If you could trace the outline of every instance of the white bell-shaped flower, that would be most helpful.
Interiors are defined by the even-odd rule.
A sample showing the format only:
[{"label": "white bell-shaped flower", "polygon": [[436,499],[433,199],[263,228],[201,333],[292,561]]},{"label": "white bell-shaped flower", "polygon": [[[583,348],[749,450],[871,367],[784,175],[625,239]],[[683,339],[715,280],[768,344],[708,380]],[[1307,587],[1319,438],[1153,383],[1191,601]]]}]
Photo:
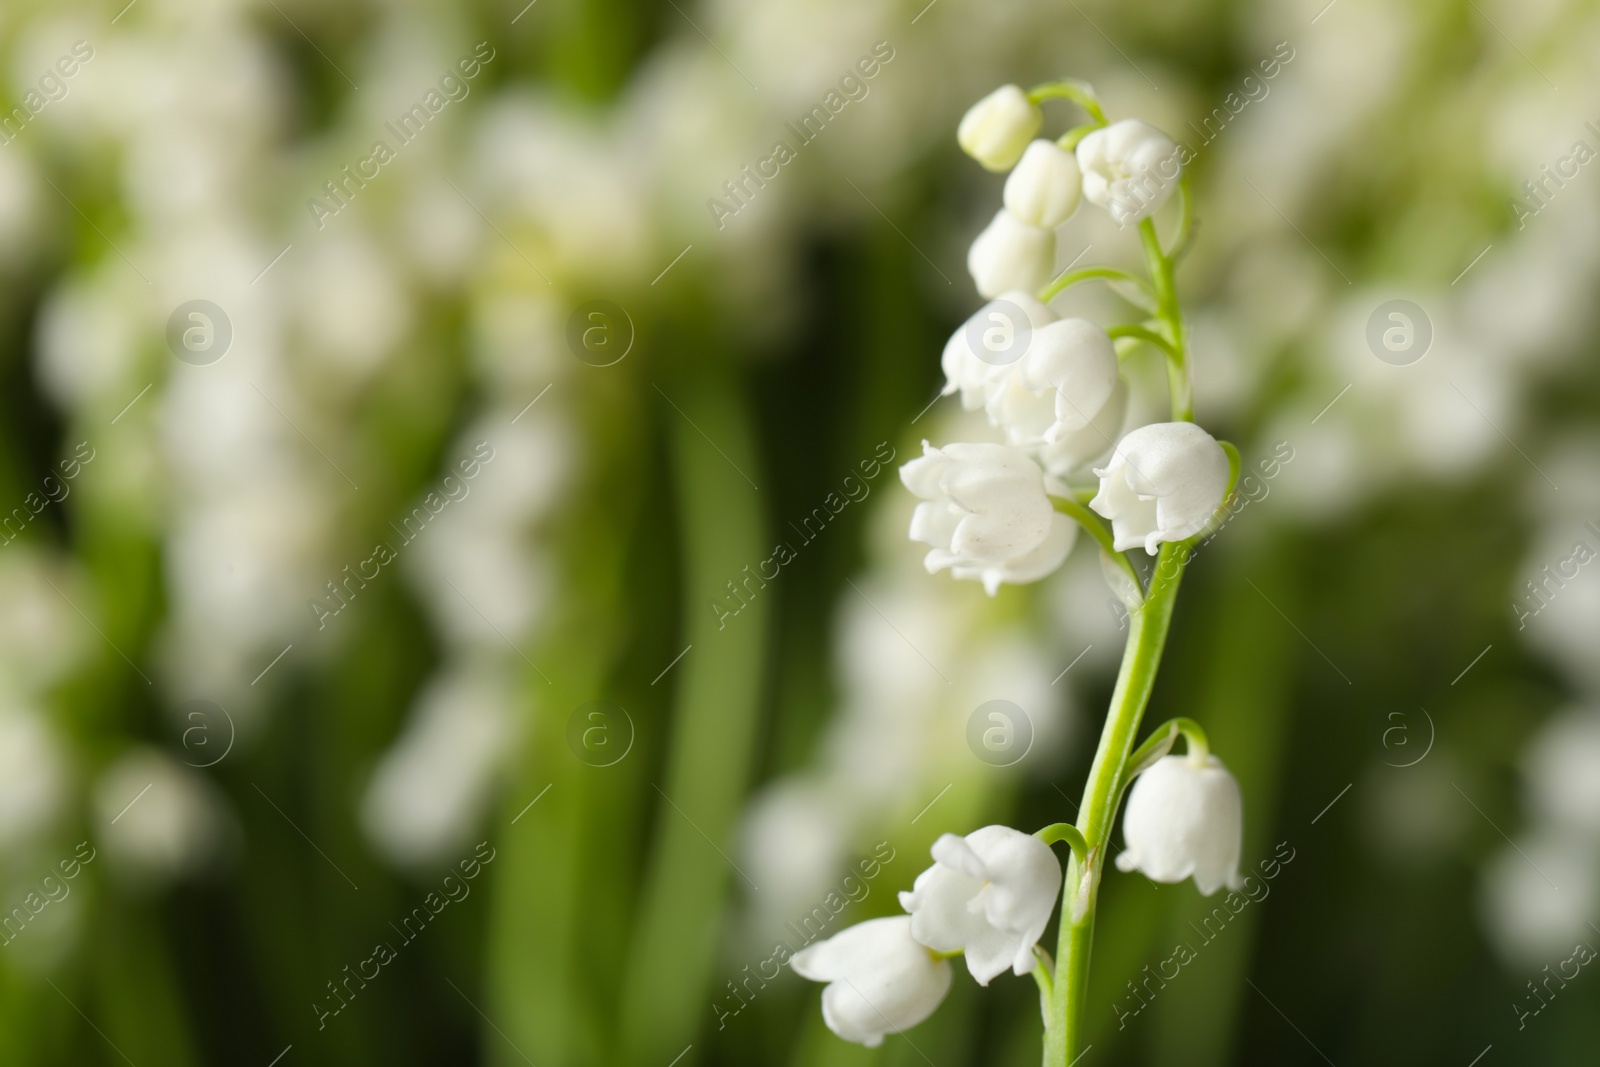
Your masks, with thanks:
[{"label": "white bell-shaped flower", "polygon": [[1041,139],[1030,143],[1004,185],[1003,205],[1017,220],[1050,230],[1070,219],[1079,207],[1082,194],[1083,178],[1075,154],[1048,140]]},{"label": "white bell-shaped flower", "polygon": [[962,406],[968,411],[984,407],[997,387],[1025,357],[1031,345],[1034,332],[1057,319],[1046,306],[1026,292],[1016,290],[1003,293],[982,307],[949,338],[940,361],[947,380],[942,393],[947,396],[960,390]]},{"label": "white bell-shaped flower", "polygon": [[986,408],[992,422],[1004,428],[1011,443],[1018,445],[1037,445],[1053,442],[1062,434],[1087,428],[1114,394],[1118,381],[1118,361],[1114,346],[1104,330],[1087,320],[1067,317],[1034,329],[1027,352],[1012,372],[992,385]]},{"label": "white bell-shaped flower", "polygon": [[1166,134],[1138,120],[1124,120],[1086,134],[1076,147],[1076,158],[1083,175],[1083,195],[1094,204],[1108,211],[1120,226],[1135,223],[1155,213],[1176,187],[1181,171],[1179,150]]},{"label": "white bell-shaped flower", "polygon": [[838,1037],[873,1048],[881,1045],[885,1034],[902,1032],[927,1019],[940,1004],[951,984],[952,972],[948,962],[939,958],[912,937],[912,918],[904,916],[873,919],[849,927],[829,939],[805,947],[789,959],[790,967],[803,978],[828,983],[822,994],[823,1021]]},{"label": "white bell-shaped flower", "polygon": [[903,482],[920,499],[910,525],[910,539],[933,546],[924,560],[930,574],[949,567],[957,579],[980,579],[989,595],[994,596],[1003,582],[1020,584],[1039,580],[1056,570],[1065,559],[1077,536],[1077,525],[1053,508],[1047,496],[1041,469],[1026,453],[1005,445],[985,443],[955,443],[938,450],[924,441],[924,455],[905,464],[899,471]]},{"label": "white bell-shaped flower", "polygon": [[1019,976],[1035,969],[1033,949],[1046,927],[1062,889],[1062,869],[1051,848],[1040,839],[1005,826],[990,825],[963,837],[943,834],[931,848],[935,863],[917,877],[912,891],[899,893],[900,904],[912,915],[911,935],[924,945],[943,952],[964,951],[970,973],[983,986],[1009,967]]},{"label": "white bell-shaped flower", "polygon": [[990,300],[1009,290],[1036,291],[1050,280],[1055,258],[1055,237],[1053,232],[1021,221],[1002,208],[974,241],[969,251],[967,265],[979,294]]},{"label": "white bell-shaped flower", "polygon": [[1110,397],[1088,425],[1080,429],[1061,432],[1050,442],[1037,448],[1036,455],[1049,477],[1065,479],[1087,465],[1111,452],[1121,431],[1128,410],[1128,388],[1119,377]]},{"label": "white bell-shaped flower", "polygon": [[1001,173],[1016,164],[1031,139],[1043,123],[1043,113],[1017,85],[1009,84],[997,89],[969,108],[958,125],[957,138],[962,149],[988,170]]},{"label": "white bell-shaped flower", "polygon": [[1201,894],[1210,895],[1223,885],[1236,891],[1244,885],[1239,873],[1243,828],[1241,792],[1236,779],[1214,755],[1198,764],[1189,756],[1168,755],[1138,776],[1130,791],[1124,823],[1126,850],[1115,860],[1120,871],[1139,870],[1155,882],[1177,883],[1192,875]]},{"label": "white bell-shaped flower", "polygon": [[1205,431],[1189,421],[1150,424],[1130,432],[1119,443],[1108,465],[1095,471],[1101,487],[1088,506],[1112,522],[1114,545],[1118,552],[1141,546],[1152,556],[1160,543],[1182,541],[1202,531],[1222,504],[1230,474],[1230,463],[1222,447]]}]

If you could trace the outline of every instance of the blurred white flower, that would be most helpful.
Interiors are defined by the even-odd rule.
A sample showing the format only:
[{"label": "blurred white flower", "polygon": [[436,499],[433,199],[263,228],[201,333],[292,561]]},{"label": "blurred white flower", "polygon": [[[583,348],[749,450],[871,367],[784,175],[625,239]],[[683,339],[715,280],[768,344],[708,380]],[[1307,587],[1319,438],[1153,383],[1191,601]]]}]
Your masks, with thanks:
[{"label": "blurred white flower", "polygon": [[1043,121],[1042,112],[1017,85],[1009,84],[997,89],[969,108],[958,125],[957,140],[963,150],[988,170],[998,172],[1006,170],[1016,164]]},{"label": "blurred white flower", "polygon": [[204,776],[154,748],[136,748],[125,753],[103,771],[93,790],[93,808],[97,842],[102,844],[112,866],[132,882],[143,887],[160,887],[201,871],[215,859],[234,827],[221,795]]},{"label": "blurred white flower", "polygon": [[1552,953],[1569,951],[1575,940],[1588,940],[1600,895],[1600,849],[1587,835],[1543,832],[1502,849],[1486,867],[1482,899],[1484,921],[1503,954],[1519,964],[1546,962]]},{"label": "blurred white flower", "polygon": [[1083,178],[1075,154],[1048,140],[1039,139],[1028,145],[1016,167],[1007,178],[1003,193],[1004,207],[1019,221],[1035,226],[1052,229],[1070,219],[1079,207],[1083,188]]},{"label": "blurred white flower", "polygon": [[935,864],[918,875],[912,891],[899,894],[900,903],[912,917],[912,937],[939,952],[964,951],[970,973],[983,986],[1010,966],[1016,975],[1029,974],[1036,966],[1033,950],[1048,923],[1062,887],[1062,869],[1050,847],[1038,838],[1002,825],[990,825],[962,837],[945,833],[931,847]]},{"label": "blurred white flower", "polygon": [[917,506],[910,527],[910,538],[934,546],[924,559],[930,573],[949,567],[957,579],[980,579],[991,597],[1003,582],[1022,583],[1035,581],[1054,571],[1066,557],[1076,539],[1077,525],[1054,509],[1046,495],[1042,471],[1023,451],[997,444],[952,444],[938,450],[924,441],[924,456],[906,463],[900,471],[903,484],[924,501]]},{"label": "blurred white flower", "polygon": [[1236,779],[1213,754],[1197,766],[1189,756],[1168,755],[1138,776],[1130,790],[1123,827],[1127,848],[1115,861],[1121,871],[1139,870],[1155,882],[1178,883],[1192,875],[1201,894],[1208,896],[1224,885],[1235,891],[1243,886],[1238,870],[1242,849],[1243,819],[1241,793]]},{"label": "blurred white flower", "polygon": [[1094,204],[1108,211],[1119,225],[1135,223],[1155,213],[1164,203],[1176,186],[1180,173],[1178,149],[1164,133],[1138,120],[1124,120],[1086,134],[1076,147],[1077,161],[1083,175],[1083,195]]},{"label": "blurred white flower", "polygon": [[1525,777],[1533,806],[1537,813],[1561,826],[1584,832],[1600,840],[1600,716],[1590,711],[1571,711],[1556,718],[1543,727],[1527,752]]},{"label": "blurred white flower", "polygon": [[1121,440],[1108,466],[1094,472],[1101,478],[1099,492],[1088,505],[1113,523],[1115,549],[1122,551],[1141,546],[1153,556],[1159,543],[1182,541],[1202,531],[1223,501],[1231,468],[1226,452],[1210,435],[1192,422],[1155,423],[1132,431]]},{"label": "blurred white flower", "polygon": [[794,776],[777,780],[757,794],[748,804],[741,832],[742,867],[750,869],[752,881],[766,888],[750,897],[750,904],[759,911],[752,923],[759,935],[798,914],[803,914],[830,890],[847,853],[848,803],[840,803],[840,793],[815,777]]},{"label": "blurred white flower", "polygon": [[30,710],[9,708],[0,712],[0,852],[9,851],[48,826],[61,808],[66,786],[66,762],[60,743],[48,722]]},{"label": "blurred white flower", "polygon": [[806,979],[829,983],[821,994],[824,1023],[839,1037],[872,1048],[880,1046],[886,1033],[900,1033],[922,1022],[936,1010],[949,988],[953,976],[948,961],[936,959],[929,949],[912,938],[912,919],[908,916],[873,919],[848,928],[831,938],[806,947],[788,961],[795,972]]},{"label": "blurred white flower", "polygon": [[1003,207],[974,241],[969,251],[967,265],[979,294],[986,298],[994,298],[1009,290],[1035,291],[1050,280],[1055,254],[1054,232],[1020,221]]},{"label": "blurred white flower", "polygon": [[294,275],[298,320],[308,348],[308,378],[345,387],[364,384],[381,369],[386,358],[412,329],[412,299],[396,269],[396,257],[373,239],[347,226],[338,234],[326,234],[307,251],[307,258]]},{"label": "blurred white flower", "polygon": [[398,865],[417,867],[444,860],[468,841],[481,820],[513,749],[516,697],[510,678],[500,671],[477,664],[458,664],[428,682],[398,740],[383,754],[361,802],[361,825],[380,852]]}]

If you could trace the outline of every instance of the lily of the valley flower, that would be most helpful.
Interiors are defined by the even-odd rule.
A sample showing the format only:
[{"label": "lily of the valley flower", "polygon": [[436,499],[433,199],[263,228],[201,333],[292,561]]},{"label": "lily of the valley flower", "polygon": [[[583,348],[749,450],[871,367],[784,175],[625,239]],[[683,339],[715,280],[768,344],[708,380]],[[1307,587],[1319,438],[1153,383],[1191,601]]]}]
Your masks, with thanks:
[{"label": "lily of the valley flower", "polygon": [[1080,429],[1061,432],[1051,441],[1037,449],[1037,455],[1047,474],[1057,479],[1063,479],[1111,451],[1123,426],[1128,406],[1128,388],[1119,377],[1110,397],[1088,425]]},{"label": "lily of the valley flower", "polygon": [[1120,225],[1135,223],[1151,215],[1161,207],[1177,184],[1181,169],[1178,149],[1164,133],[1138,120],[1124,120],[1086,134],[1076,147],[1077,162],[1083,174],[1083,195],[1093,203],[1109,212]]},{"label": "lily of the valley flower", "polygon": [[1044,305],[1026,292],[1016,290],[1003,293],[980,309],[952,335],[944,348],[941,363],[947,379],[943,396],[960,390],[962,406],[968,411],[984,407],[997,386],[1028,352],[1034,332],[1055,320],[1055,315]]},{"label": "lily of the valley flower", "polygon": [[1068,318],[1051,322],[1034,330],[1027,352],[1011,373],[995,381],[985,408],[993,422],[1004,428],[1010,441],[1017,445],[1050,444],[1067,432],[1084,430],[1110,401],[1118,383],[1118,359],[1110,338],[1100,327],[1084,319]]},{"label": "lily of the valley flower", "polygon": [[1139,870],[1155,882],[1177,883],[1192,875],[1201,894],[1209,895],[1224,885],[1235,891],[1243,886],[1238,869],[1242,848],[1242,799],[1237,781],[1217,758],[1209,755],[1199,764],[1191,756],[1168,755],[1137,777],[1129,795],[1124,823],[1127,850],[1116,858],[1118,868],[1125,871]]},{"label": "lily of the valley flower", "polygon": [[912,937],[913,918],[901,916],[871,920],[849,927],[832,937],[804,948],[788,961],[793,970],[804,978],[829,983],[821,994],[824,1023],[838,1036],[870,1048],[880,1046],[886,1033],[899,1033],[925,1020],[940,1005],[952,981],[950,965]]},{"label": "lily of the valley flower", "polygon": [[1083,185],[1082,175],[1075,155],[1051,141],[1040,139],[1028,145],[1016,167],[1008,177],[1003,190],[1004,207],[1018,220],[1035,226],[1051,229],[1067,221],[1079,207]]},{"label": "lily of the valley flower", "polygon": [[949,567],[957,579],[980,579],[989,595],[994,596],[1003,582],[1024,583],[1040,580],[1062,564],[1076,539],[1077,525],[1053,508],[1046,494],[1042,469],[1025,453],[1009,446],[986,443],[955,443],[938,450],[924,441],[924,455],[907,463],[899,470],[903,483],[920,499],[910,525],[910,538],[932,546],[924,561],[930,574]]},{"label": "lily of the valley flower", "polygon": [[1015,165],[1043,121],[1042,112],[1017,85],[1009,84],[997,89],[969,108],[958,126],[957,139],[963,150],[991,172],[1002,172]]},{"label": "lily of the valley flower", "polygon": [[1033,950],[1047,925],[1062,887],[1062,869],[1050,847],[1040,839],[1005,826],[991,824],[963,837],[945,833],[931,847],[935,864],[918,875],[912,891],[899,893],[900,904],[912,915],[911,935],[924,945],[943,952],[963,951],[971,974],[983,986],[1009,967],[1019,976],[1035,969]]},{"label": "lily of the valley flower", "polygon": [[974,241],[969,251],[967,265],[979,294],[986,298],[994,298],[1009,290],[1036,291],[1050,279],[1055,257],[1055,237],[1052,231],[1022,222],[1003,207]]},{"label": "lily of the valley flower", "polygon": [[1115,548],[1120,551],[1142,546],[1153,556],[1159,543],[1181,541],[1200,533],[1223,502],[1230,474],[1229,458],[1220,445],[1200,427],[1187,421],[1146,425],[1124,436],[1107,466],[1094,472],[1100,477],[1100,489],[1088,506],[1112,522]]}]

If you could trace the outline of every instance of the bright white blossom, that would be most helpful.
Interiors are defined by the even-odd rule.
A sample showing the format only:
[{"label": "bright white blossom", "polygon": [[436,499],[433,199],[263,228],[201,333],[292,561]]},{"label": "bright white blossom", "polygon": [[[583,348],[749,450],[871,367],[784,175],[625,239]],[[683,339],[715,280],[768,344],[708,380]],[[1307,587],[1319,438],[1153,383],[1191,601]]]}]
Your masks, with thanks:
[{"label": "bright white blossom", "polygon": [[1053,270],[1055,253],[1054,232],[1020,221],[1003,207],[974,241],[969,251],[967,265],[979,294],[986,298],[994,298],[1009,290],[1035,291],[1049,281]]},{"label": "bright white blossom", "polygon": [[957,579],[980,579],[990,596],[997,594],[1001,582],[1026,583],[1042,579],[1061,565],[1076,539],[1077,525],[1054,509],[1047,497],[1041,468],[1022,451],[1005,445],[985,443],[955,443],[938,450],[924,441],[924,455],[905,464],[900,471],[903,484],[922,500],[914,512],[910,528],[910,538],[932,546],[924,561],[930,574],[949,567]]},{"label": "bright white blossom", "polygon": [[824,1022],[837,1036],[870,1048],[880,1046],[886,1033],[901,1033],[926,1019],[940,1004],[952,983],[951,966],[913,938],[911,917],[901,916],[871,920],[849,927],[827,940],[808,946],[790,958],[789,965],[803,978],[829,983],[821,994]]},{"label": "bright white blossom", "polygon": [[1120,871],[1139,870],[1155,882],[1178,883],[1192,875],[1201,894],[1210,895],[1220,887],[1238,890],[1243,884],[1238,869],[1242,848],[1243,819],[1241,793],[1236,779],[1215,756],[1208,755],[1202,765],[1187,756],[1168,755],[1137,777],[1128,798],[1124,827],[1127,849],[1115,860]]},{"label": "bright white blossom", "polygon": [[1068,432],[1086,429],[1111,399],[1118,383],[1118,360],[1113,344],[1103,329],[1084,319],[1066,317],[1033,330],[1027,352],[1010,373],[999,377],[992,387],[985,407],[992,422],[1004,429],[1011,444],[1028,446],[1052,443]]},{"label": "bright white blossom", "polygon": [[983,986],[1009,967],[1019,976],[1035,969],[1033,950],[1046,927],[1062,888],[1062,869],[1051,848],[1040,839],[1005,826],[991,824],[963,837],[945,833],[931,847],[935,864],[918,875],[912,891],[899,893],[900,903],[912,916],[911,933],[919,942],[941,952],[964,951],[971,975]]},{"label": "bright white blossom", "polygon": [[1128,388],[1119,377],[1110,397],[1088,425],[1083,428],[1059,433],[1054,440],[1037,449],[1038,458],[1049,476],[1062,479],[1111,451],[1123,426],[1128,409]]},{"label": "bright white blossom", "polygon": [[1128,433],[1119,444],[1108,465],[1095,471],[1100,478],[1100,489],[1088,506],[1112,522],[1115,548],[1122,551],[1141,546],[1153,556],[1159,543],[1182,541],[1202,531],[1222,504],[1230,474],[1230,463],[1222,447],[1207,432],[1189,421],[1150,424]]},{"label": "bright white blossom", "polygon": [[1181,169],[1178,149],[1164,133],[1138,120],[1124,120],[1086,134],[1076,147],[1076,158],[1083,175],[1083,195],[1093,203],[1109,212],[1119,225],[1135,223],[1155,213],[1175,188]]},{"label": "bright white blossom", "polygon": [[988,170],[995,172],[1005,171],[1015,165],[1043,121],[1042,112],[1017,85],[1009,84],[997,89],[969,108],[958,126],[957,139],[963,150]]},{"label": "bright white blossom", "polygon": [[1083,179],[1075,154],[1048,140],[1040,139],[1029,144],[1016,167],[1008,177],[1003,190],[1004,207],[1019,221],[1050,230],[1071,218],[1079,206],[1082,194]]},{"label": "bright white blossom", "polygon": [[995,389],[1026,354],[1031,344],[1033,333],[1057,318],[1048,308],[1028,293],[1016,290],[1005,292],[981,308],[951,336],[943,351],[941,364],[947,379],[942,395],[960,391],[962,405],[967,411],[985,407]]}]

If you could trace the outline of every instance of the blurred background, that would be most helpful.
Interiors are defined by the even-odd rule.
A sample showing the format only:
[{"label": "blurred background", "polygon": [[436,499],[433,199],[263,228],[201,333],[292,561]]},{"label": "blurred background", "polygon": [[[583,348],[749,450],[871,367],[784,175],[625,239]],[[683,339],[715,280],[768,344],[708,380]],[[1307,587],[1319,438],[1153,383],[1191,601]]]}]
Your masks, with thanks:
[{"label": "blurred background", "polygon": [[[821,1026],[817,987],[767,965],[776,947],[894,911],[940,832],[1072,820],[1126,627],[1085,543],[1050,581],[1001,593],[923,573],[895,469],[929,440],[990,439],[938,394],[940,347],[977,305],[965,249],[999,204],[1000,183],[955,149],[958,116],[994,86],[1077,76],[1096,85],[1112,118],[1143,117],[1191,146],[1202,234],[1178,278],[1194,325],[1198,419],[1274,471],[1191,567],[1148,721],[1195,716],[1246,791],[1246,865],[1274,861],[1267,891],[1214,933],[1195,889],[1109,873],[1095,955],[1089,1064],[1590,1063],[1600,1014],[1600,735],[1600,386],[1593,330],[1600,255],[1600,6],[1588,2],[764,0],[7,0],[0,21],[0,1064],[913,1065],[1038,1064],[1036,989],[1008,976],[981,992],[964,973],[934,1019],[874,1051],[843,1044]],[[1058,260],[1136,264],[1136,241],[1089,208],[1059,231]],[[1022,709],[1013,753],[968,743],[976,709],[996,699]],[[1076,291],[1055,305],[1109,323],[1135,315],[1109,291]]]}]

